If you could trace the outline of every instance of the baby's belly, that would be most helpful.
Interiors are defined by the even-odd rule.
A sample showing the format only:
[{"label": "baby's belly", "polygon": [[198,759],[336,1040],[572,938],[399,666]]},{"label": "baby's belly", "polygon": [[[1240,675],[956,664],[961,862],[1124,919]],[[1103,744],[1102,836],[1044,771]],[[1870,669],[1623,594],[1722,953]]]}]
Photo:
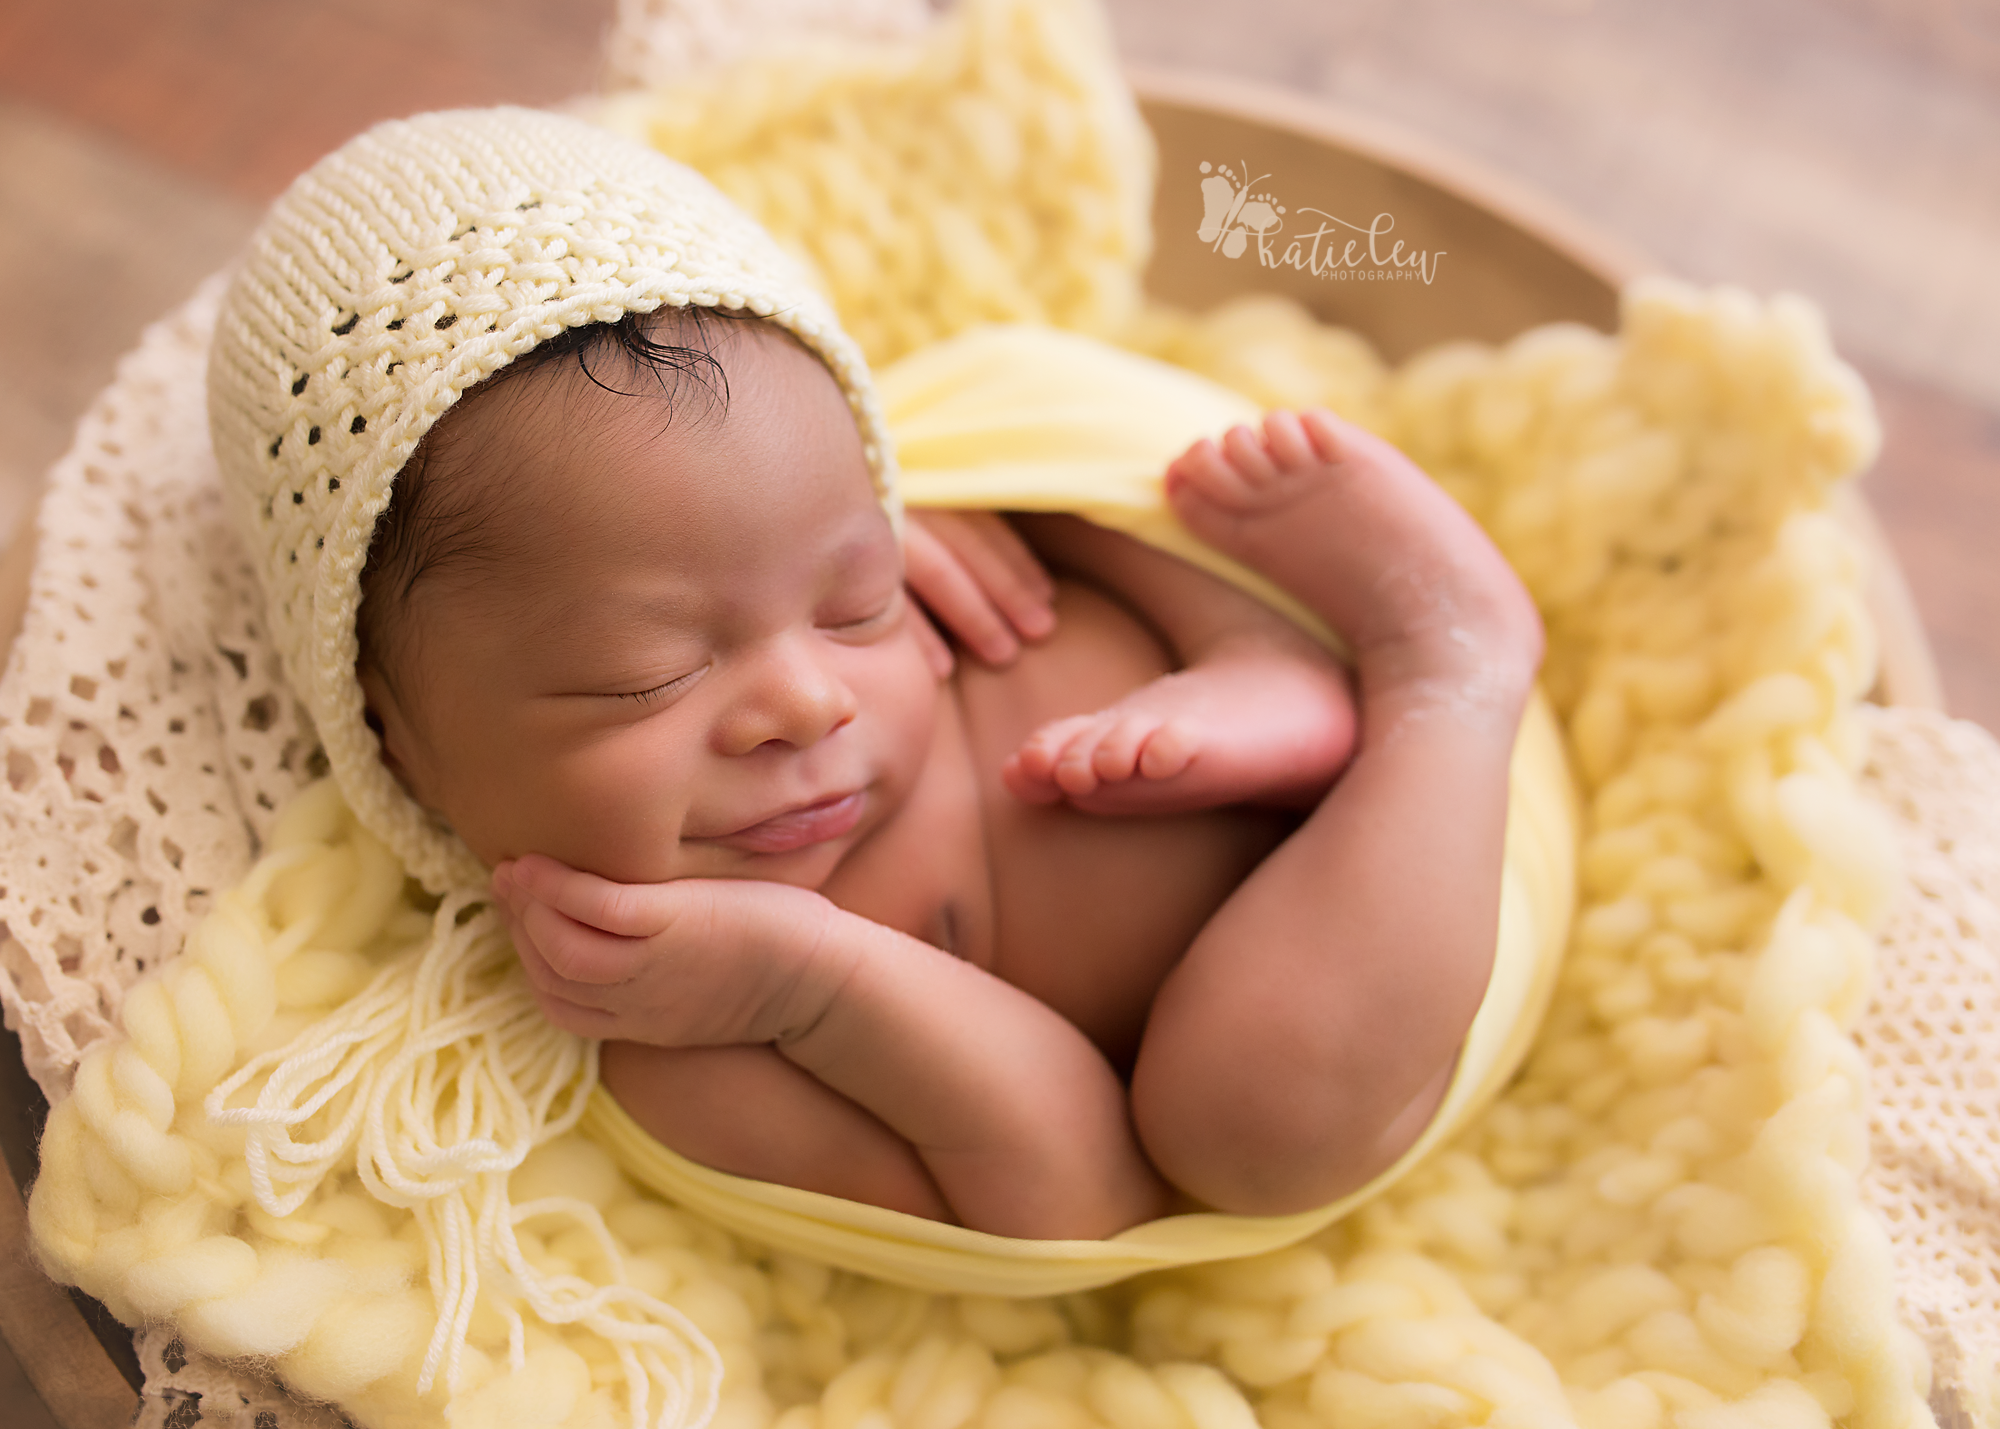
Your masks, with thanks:
[{"label": "baby's belly", "polygon": [[1169,652],[1149,628],[1117,601],[1089,586],[1062,580],[1057,597],[1058,631],[1005,669],[994,670],[963,659],[958,684],[979,783],[993,893],[993,972],[1056,1009],[1092,1038],[1121,1071],[1129,1071],[1155,991],[1206,922],[1251,871],[1296,825],[1295,815],[1241,808],[1158,816],[1108,817],[1019,802],[999,780],[999,766],[1036,728],[1050,720],[1101,709],[1174,667]]}]

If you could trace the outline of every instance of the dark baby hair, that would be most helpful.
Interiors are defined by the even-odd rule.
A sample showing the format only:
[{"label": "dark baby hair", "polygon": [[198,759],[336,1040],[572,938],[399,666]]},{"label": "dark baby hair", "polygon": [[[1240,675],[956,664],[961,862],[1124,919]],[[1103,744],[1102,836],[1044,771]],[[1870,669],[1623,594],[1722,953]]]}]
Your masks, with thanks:
[{"label": "dark baby hair", "polygon": [[449,442],[454,416],[504,383],[527,374],[573,367],[598,388],[621,397],[664,397],[670,424],[682,378],[690,379],[726,415],[729,399],[727,376],[711,340],[723,324],[762,321],[752,312],[691,303],[628,314],[614,322],[574,326],[534,347],[471,388],[427,431],[394,479],[390,503],[376,522],[361,577],[362,598],[357,616],[360,664],[388,675],[401,615],[416,584],[425,574],[447,564],[479,560],[482,500],[475,483],[439,480],[433,467],[440,445]]}]

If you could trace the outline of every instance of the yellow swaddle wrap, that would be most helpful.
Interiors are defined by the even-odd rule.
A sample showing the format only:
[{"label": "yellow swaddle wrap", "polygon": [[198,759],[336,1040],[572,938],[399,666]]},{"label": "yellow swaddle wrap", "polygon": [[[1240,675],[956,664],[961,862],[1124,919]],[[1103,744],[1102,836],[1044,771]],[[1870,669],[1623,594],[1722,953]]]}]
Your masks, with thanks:
[{"label": "yellow swaddle wrap", "polygon": [[[602,1088],[592,1097],[582,1124],[635,1180],[724,1226],[772,1246],[918,1289],[999,1295],[1051,1295],[1103,1285],[1147,1270],[1259,1254],[1300,1241],[1380,1193],[1483,1108],[1524,1056],[1558,971],[1574,898],[1575,802],[1559,734],[1544,700],[1537,696],[1524,719],[1513,762],[1498,945],[1489,985],[1438,1113],[1403,1158],[1367,1184],[1326,1207],[1278,1218],[1187,1213],[1148,1223],[1104,1241],[1021,1241],[713,1170],[681,1157],[643,1131]],[[876,373],[877,385],[896,444],[907,505],[1074,512],[1181,556],[1254,592],[1336,646],[1324,624],[1266,580],[1193,538],[1165,504],[1160,477],[1167,463],[1195,439],[1261,416],[1255,403],[1196,374],[1074,333],[1012,324],[981,326],[919,350]]]}]

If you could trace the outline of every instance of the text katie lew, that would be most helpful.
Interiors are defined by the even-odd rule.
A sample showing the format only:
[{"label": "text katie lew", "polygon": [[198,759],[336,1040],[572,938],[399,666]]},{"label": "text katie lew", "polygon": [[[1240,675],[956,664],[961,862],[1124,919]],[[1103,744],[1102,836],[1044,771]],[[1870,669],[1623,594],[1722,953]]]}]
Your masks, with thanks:
[{"label": "text katie lew", "polygon": [[[1272,235],[1254,234],[1259,260],[1266,267],[1286,266],[1310,272],[1315,276],[1332,279],[1408,279],[1420,277],[1426,285],[1431,283],[1444,250],[1405,252],[1405,241],[1397,238],[1384,255],[1379,246],[1396,224],[1392,215],[1383,211],[1365,228],[1314,209],[1298,209],[1298,213],[1313,214],[1325,220],[1315,232],[1293,236],[1281,257],[1273,255]],[[1338,258],[1332,254],[1332,242],[1340,228],[1365,235],[1366,253],[1356,252],[1364,240],[1350,236]]]}]

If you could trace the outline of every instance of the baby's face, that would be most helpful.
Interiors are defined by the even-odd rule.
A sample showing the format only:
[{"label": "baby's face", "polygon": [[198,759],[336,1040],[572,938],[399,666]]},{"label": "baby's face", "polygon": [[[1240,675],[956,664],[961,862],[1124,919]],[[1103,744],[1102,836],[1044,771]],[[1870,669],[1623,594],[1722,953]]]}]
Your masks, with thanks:
[{"label": "baby's face", "polygon": [[730,407],[706,407],[682,382],[670,423],[650,376],[593,365],[611,384],[646,396],[607,394],[570,366],[524,374],[467,404],[438,454],[450,499],[478,502],[479,558],[428,573],[412,591],[387,677],[365,666],[361,677],[391,765],[420,803],[442,814],[487,865],[535,851],[622,883],[691,876],[747,876],[815,887],[908,796],[929,750],[940,690],[915,609],[903,590],[900,549],[874,493],[855,424],[838,385],[813,355],[759,322],[721,347]]}]

